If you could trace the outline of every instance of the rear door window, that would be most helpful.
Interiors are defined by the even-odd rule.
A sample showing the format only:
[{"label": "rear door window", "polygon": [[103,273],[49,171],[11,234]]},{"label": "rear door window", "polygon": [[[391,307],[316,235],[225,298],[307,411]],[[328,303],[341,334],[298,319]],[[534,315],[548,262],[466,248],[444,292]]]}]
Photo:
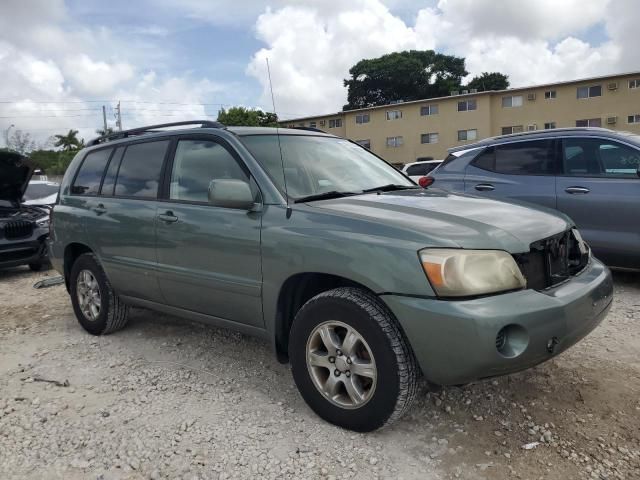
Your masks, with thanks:
[{"label": "rear door window", "polygon": [[115,196],[147,198],[157,198],[163,163],[169,143],[169,139],[160,141],[140,143],[127,146],[118,171],[115,187]]},{"label": "rear door window", "polygon": [[106,172],[100,192],[101,195],[112,196],[114,192],[115,183],[117,174],[125,147],[117,148],[110,161]]},{"label": "rear door window", "polygon": [[609,140],[593,138],[571,138],[563,140],[563,171],[565,176],[636,178],[638,169],[640,165],[640,150]]},{"label": "rear door window", "polygon": [[556,171],[552,140],[538,140],[532,141],[516,142],[492,147],[487,149],[474,160],[473,165],[479,168],[499,173],[513,175],[554,175]]},{"label": "rear door window", "polygon": [[105,168],[113,149],[107,148],[88,153],[82,163],[71,188],[71,193],[79,195],[97,195]]},{"label": "rear door window", "polygon": [[413,165],[407,168],[407,175],[413,176],[426,175],[429,170],[425,167],[429,164],[420,165],[422,164],[416,164],[418,165]]}]

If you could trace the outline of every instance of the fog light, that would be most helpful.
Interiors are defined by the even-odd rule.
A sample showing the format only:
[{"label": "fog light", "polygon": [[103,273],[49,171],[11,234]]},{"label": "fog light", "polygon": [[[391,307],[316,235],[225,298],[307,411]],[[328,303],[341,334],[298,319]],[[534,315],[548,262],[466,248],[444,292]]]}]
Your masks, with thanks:
[{"label": "fog light", "polygon": [[524,352],[528,345],[529,339],[528,334],[525,328],[519,325],[511,324],[504,327],[497,333],[495,341],[496,348],[499,353],[506,358],[515,358]]}]

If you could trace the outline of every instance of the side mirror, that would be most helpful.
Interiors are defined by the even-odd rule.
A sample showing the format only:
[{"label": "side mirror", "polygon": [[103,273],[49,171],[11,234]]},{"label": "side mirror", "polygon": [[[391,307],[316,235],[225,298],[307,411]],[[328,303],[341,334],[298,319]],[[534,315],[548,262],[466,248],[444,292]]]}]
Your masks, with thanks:
[{"label": "side mirror", "polygon": [[234,179],[217,179],[211,181],[208,188],[208,200],[211,205],[219,207],[250,210],[254,205],[255,201],[249,183],[242,180]]}]

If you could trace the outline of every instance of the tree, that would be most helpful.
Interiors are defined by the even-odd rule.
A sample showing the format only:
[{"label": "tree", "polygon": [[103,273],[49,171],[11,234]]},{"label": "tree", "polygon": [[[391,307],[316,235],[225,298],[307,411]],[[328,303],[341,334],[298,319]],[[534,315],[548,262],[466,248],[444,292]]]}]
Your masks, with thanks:
[{"label": "tree", "polygon": [[475,77],[467,84],[465,88],[470,89],[477,89],[478,91],[503,90],[507,89],[509,86],[508,76],[498,72],[484,72],[480,75]]},{"label": "tree", "polygon": [[66,135],[55,135],[56,141],[54,146],[58,147],[62,147],[62,150],[65,151],[78,150],[84,146],[84,140],[77,139],[78,130],[71,129]]},{"label": "tree", "polygon": [[72,159],[73,159],[77,151],[59,151],[40,149],[30,153],[29,157],[36,167],[39,168],[50,175],[62,175],[66,170]]},{"label": "tree", "polygon": [[96,134],[97,134],[100,136],[110,135],[114,133],[115,132],[113,128],[111,127],[107,127],[106,130],[104,128],[98,129],[95,130]]},{"label": "tree", "polygon": [[27,154],[36,148],[36,144],[29,133],[18,129],[13,132],[12,135],[7,138],[7,149],[13,151],[17,152],[23,155]]},{"label": "tree", "polygon": [[432,50],[419,51],[411,50],[384,55],[378,58],[361,60],[349,70],[350,78],[343,81],[348,90],[348,104],[342,109],[349,110],[387,104],[395,102],[423,99],[449,95],[450,91],[460,88],[462,78],[469,73],[465,70],[464,58],[437,53]]},{"label": "tree", "polygon": [[218,112],[218,121],[227,126],[277,126],[277,116],[275,113],[265,112],[259,109],[249,109],[240,106],[238,107],[232,107],[227,110],[223,108]]}]

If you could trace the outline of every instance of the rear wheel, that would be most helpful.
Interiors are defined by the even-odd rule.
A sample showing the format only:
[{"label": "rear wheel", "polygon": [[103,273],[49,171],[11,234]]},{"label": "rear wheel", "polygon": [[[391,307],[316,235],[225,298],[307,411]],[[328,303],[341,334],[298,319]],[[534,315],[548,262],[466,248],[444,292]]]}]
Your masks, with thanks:
[{"label": "rear wheel", "polygon": [[128,316],[128,306],[124,304],[113,290],[101,266],[93,254],[87,253],[78,257],[72,266],[69,280],[70,292],[74,312],[80,324],[90,333],[96,335],[108,334],[123,328],[126,324]]},{"label": "rear wheel", "polygon": [[328,421],[342,427],[358,431],[372,431],[399,418],[409,409],[417,390],[418,372],[414,357],[393,315],[375,296],[361,289],[346,287],[322,293],[308,301],[297,314],[290,334],[289,351],[294,379],[304,399],[317,414]]}]

